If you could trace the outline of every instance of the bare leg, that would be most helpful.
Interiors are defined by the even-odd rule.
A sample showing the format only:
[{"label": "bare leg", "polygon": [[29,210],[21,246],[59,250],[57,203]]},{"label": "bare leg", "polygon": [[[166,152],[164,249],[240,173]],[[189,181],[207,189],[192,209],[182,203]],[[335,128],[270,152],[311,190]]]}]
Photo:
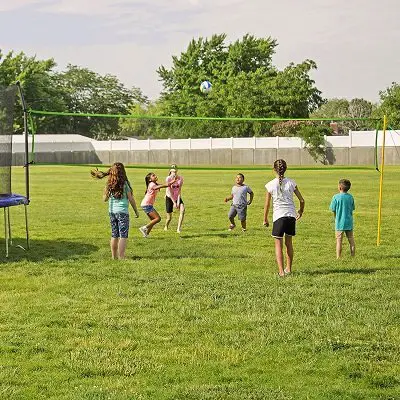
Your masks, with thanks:
[{"label": "bare leg", "polygon": [[294,252],[292,240],[292,236],[285,235],[286,255],[286,267],[284,271],[288,274],[292,272],[292,264],[293,262]]},{"label": "bare leg", "polygon": [[112,259],[116,259],[119,257],[117,256],[118,250],[118,246],[119,238],[111,238],[110,243],[111,252],[112,256]]},{"label": "bare leg", "polygon": [[336,256],[338,260],[341,256],[342,250],[342,241],[343,237],[342,234],[336,234]]},{"label": "bare leg", "polygon": [[125,253],[127,242],[127,238],[120,238],[118,244],[118,255],[119,259],[125,259]]},{"label": "bare leg", "polygon": [[185,209],[184,204],[180,204],[180,213],[178,222],[177,231],[179,234],[181,231],[182,225],[184,217],[185,211]]},{"label": "bare leg", "polygon": [[353,233],[351,230],[350,232],[346,232],[348,240],[350,247],[350,252],[351,256],[355,256],[355,242],[354,238]]},{"label": "bare leg", "polygon": [[167,213],[165,225],[164,229],[165,231],[168,230],[170,222],[171,222],[172,218],[172,213]]},{"label": "bare leg", "polygon": [[150,219],[151,220],[149,224],[146,225],[147,231],[148,235],[149,234],[154,225],[160,222],[161,220],[161,218],[159,214],[155,210],[148,214],[148,215]]},{"label": "bare leg", "polygon": [[274,238],[275,242],[275,249],[276,259],[278,266],[279,274],[280,276],[284,276],[283,261],[283,238]]}]

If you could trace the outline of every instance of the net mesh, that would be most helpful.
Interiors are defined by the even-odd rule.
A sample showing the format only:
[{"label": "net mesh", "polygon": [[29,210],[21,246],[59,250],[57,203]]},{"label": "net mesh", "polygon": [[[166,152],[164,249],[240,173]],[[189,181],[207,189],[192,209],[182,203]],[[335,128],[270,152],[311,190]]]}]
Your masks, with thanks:
[{"label": "net mesh", "polygon": [[11,191],[11,177],[12,155],[12,144],[13,122],[15,98],[17,90],[17,86],[4,87],[0,86],[0,196],[10,195]]}]

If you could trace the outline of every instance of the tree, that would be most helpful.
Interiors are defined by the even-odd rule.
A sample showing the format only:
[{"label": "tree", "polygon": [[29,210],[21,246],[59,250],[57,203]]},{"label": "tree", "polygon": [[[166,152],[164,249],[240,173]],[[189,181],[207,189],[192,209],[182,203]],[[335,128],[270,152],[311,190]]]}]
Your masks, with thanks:
[{"label": "tree", "polygon": [[[63,99],[55,87],[51,74],[56,64],[53,59],[41,60],[37,60],[36,57],[30,57],[22,52],[15,54],[12,51],[3,56],[0,49],[0,84],[6,86],[20,82],[28,108],[34,108],[40,110],[47,109],[51,109],[55,111],[61,111],[65,109],[65,104]],[[23,128],[23,120],[22,107],[18,96],[18,104],[16,105],[15,132],[22,132]]]},{"label": "tree", "polygon": [[399,129],[400,127],[400,84],[393,82],[390,87],[380,92],[380,97],[381,103],[377,109],[375,110],[374,115],[377,118],[383,118],[384,115],[387,115],[390,128]]},{"label": "tree", "polygon": [[[127,114],[134,103],[146,104],[148,101],[139,88],[128,89],[114,76],[108,74],[104,76],[98,74],[88,69],[72,65],[68,65],[66,71],[56,74],[54,78],[58,90],[62,95],[65,101],[67,110],[75,113],[104,114]],[[77,133],[97,138],[114,138],[119,136],[119,118],[97,117],[69,117],[64,122],[63,127],[63,131]]]},{"label": "tree", "polygon": [[[376,109],[376,105],[362,98],[356,98],[349,101],[346,99],[339,99],[335,98],[327,101],[316,110],[311,116],[314,118],[328,118],[337,119],[344,118],[342,119],[351,118],[372,118],[374,110]],[[338,121],[336,130],[338,134],[348,134],[349,130],[355,131],[358,130],[366,130],[375,128],[375,124],[373,121],[363,120],[355,120],[353,121]]]}]

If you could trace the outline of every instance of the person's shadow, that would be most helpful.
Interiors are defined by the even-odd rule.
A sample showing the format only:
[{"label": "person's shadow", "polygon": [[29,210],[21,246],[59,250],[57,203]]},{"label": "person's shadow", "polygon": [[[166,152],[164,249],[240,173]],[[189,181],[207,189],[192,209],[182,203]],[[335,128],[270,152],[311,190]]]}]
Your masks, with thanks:
[{"label": "person's shadow", "polygon": [[0,240],[0,264],[5,264],[11,262],[27,261],[38,262],[46,260],[55,260],[59,261],[63,260],[78,259],[83,256],[85,256],[98,250],[99,248],[94,245],[81,242],[77,242],[61,240],[29,240],[30,248],[26,249],[26,240],[21,238],[13,238],[13,243],[9,247],[9,255],[7,259],[4,239]]}]

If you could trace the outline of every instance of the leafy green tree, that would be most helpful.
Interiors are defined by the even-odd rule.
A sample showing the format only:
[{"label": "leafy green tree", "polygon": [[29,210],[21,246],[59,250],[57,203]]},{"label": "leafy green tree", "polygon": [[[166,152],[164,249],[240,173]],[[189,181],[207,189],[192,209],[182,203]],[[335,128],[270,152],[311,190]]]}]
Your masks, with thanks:
[{"label": "leafy green tree", "polygon": [[[88,69],[72,65],[68,65],[66,71],[56,74],[54,77],[57,89],[64,99],[68,111],[76,113],[105,114],[128,114],[130,109],[135,103],[146,104],[148,101],[139,88],[128,89],[114,76],[108,74],[103,76],[96,73]],[[99,138],[115,138],[119,136],[120,132],[118,118],[95,117],[67,117],[63,127],[63,131],[83,134],[92,137]]]},{"label": "leafy green tree", "polygon": [[[63,111],[65,108],[64,100],[56,88],[52,78],[52,72],[56,64],[53,59],[43,60],[37,60],[36,57],[30,57],[22,52],[15,54],[11,51],[5,55],[2,54],[0,49],[0,84],[6,86],[20,82],[28,108],[34,108],[39,110],[48,109],[56,111]],[[23,128],[23,115],[19,97],[17,97],[15,125],[16,132],[22,132]]]},{"label": "leafy green tree", "polygon": [[[351,100],[343,99],[338,99],[330,99],[318,108],[311,116],[315,118],[331,118],[335,119],[342,118],[344,119],[349,118],[372,118],[376,105],[362,98],[356,98]],[[356,120],[354,121],[338,121],[336,126],[335,124],[333,128],[336,134],[348,134],[348,130],[366,130],[375,128],[375,124],[373,121],[363,120]]]},{"label": "leafy green tree", "polygon": [[[210,39],[199,38],[190,42],[186,52],[181,53],[180,57],[173,56],[171,70],[162,66],[157,70],[164,87],[161,99],[164,103],[163,112],[167,115],[210,117],[306,117],[323,102],[320,91],[314,86],[314,82],[308,74],[317,67],[313,61],[307,60],[297,65],[291,64],[280,72],[271,62],[277,45],[276,40],[269,38],[256,38],[251,35],[245,35],[242,39],[228,45],[225,44],[226,34],[213,35]],[[215,124],[209,124],[210,129],[202,129],[202,136],[240,136],[269,135],[271,123],[220,123],[217,130]],[[200,82],[207,79],[213,83],[213,91],[205,96],[199,90]],[[196,129],[190,129],[190,124],[181,123],[187,127],[187,136],[196,137]]]},{"label": "leafy green tree", "polygon": [[395,129],[400,129],[400,84],[393,82],[391,86],[384,90],[380,92],[380,97],[381,103],[377,109],[375,110],[374,115],[377,118],[383,118],[383,116],[387,114],[389,126]]}]

